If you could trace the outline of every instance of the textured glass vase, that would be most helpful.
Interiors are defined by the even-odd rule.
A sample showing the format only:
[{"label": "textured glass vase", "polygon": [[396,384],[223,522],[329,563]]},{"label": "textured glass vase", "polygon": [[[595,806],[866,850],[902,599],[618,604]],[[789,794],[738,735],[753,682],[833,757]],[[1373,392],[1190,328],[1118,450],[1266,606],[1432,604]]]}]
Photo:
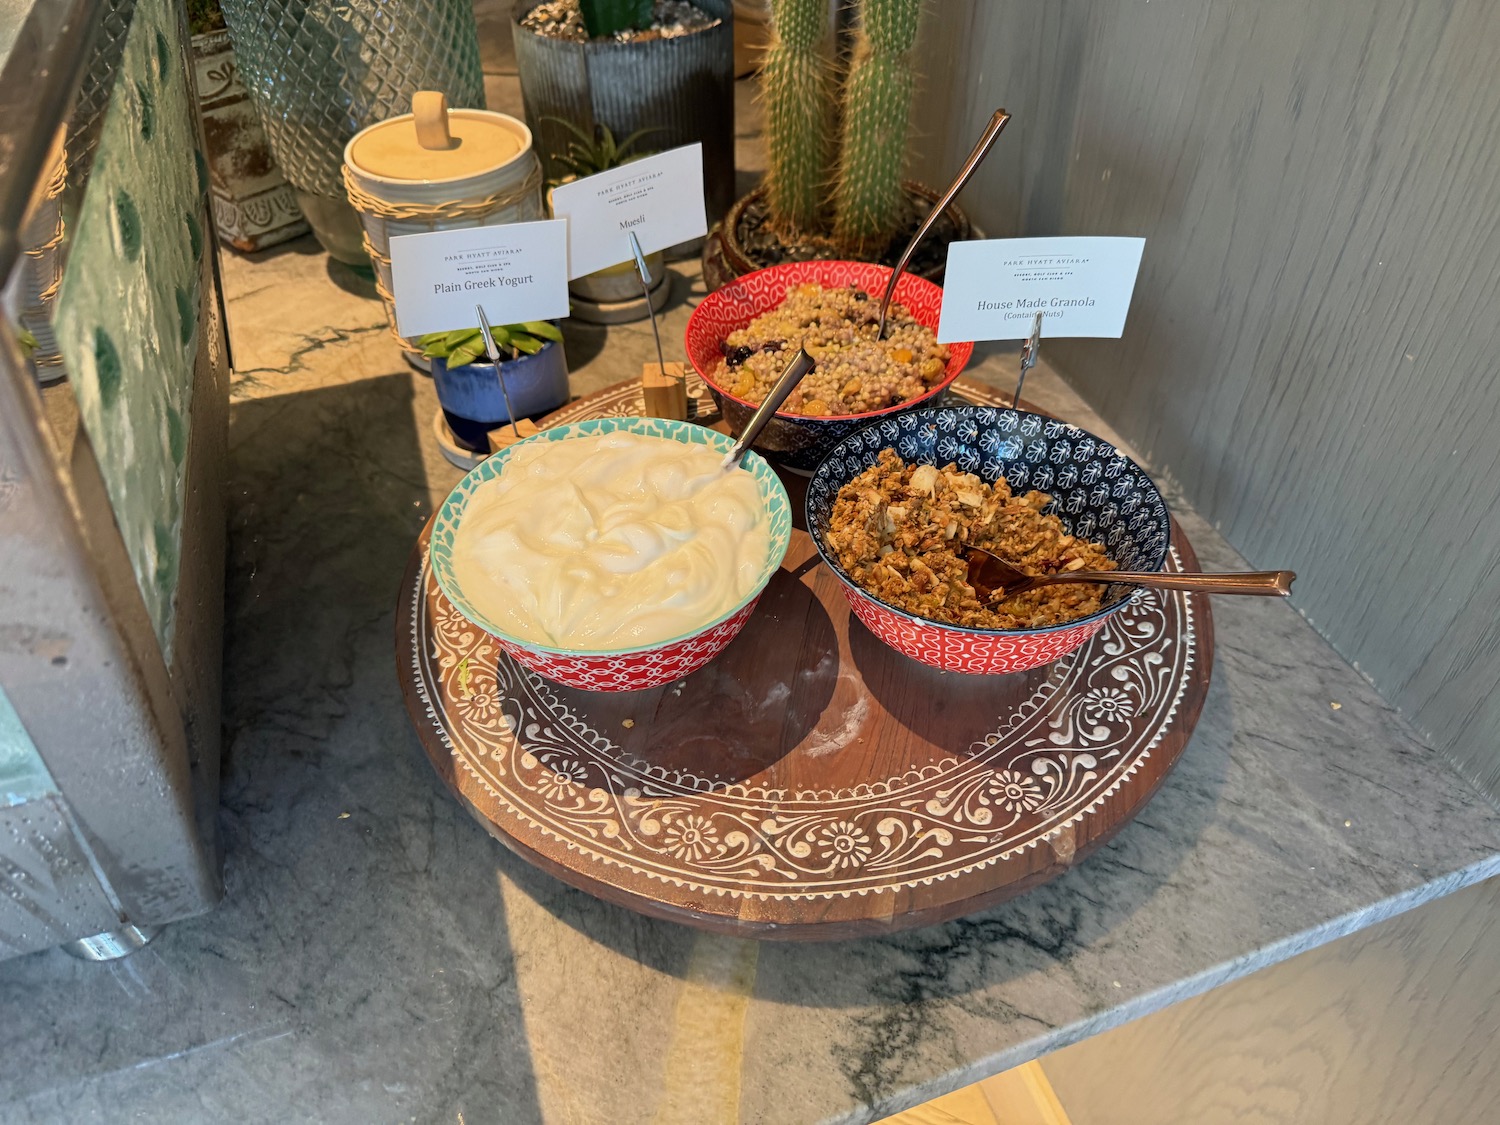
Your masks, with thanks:
[{"label": "textured glass vase", "polygon": [[442,90],[452,107],[486,107],[472,0],[221,0],[241,74],[267,134],[274,155],[321,244],[336,258],[352,265],[369,266],[360,244],[360,227],[347,201],[341,175],[344,144],[364,126],[410,111],[411,94],[420,89]]}]

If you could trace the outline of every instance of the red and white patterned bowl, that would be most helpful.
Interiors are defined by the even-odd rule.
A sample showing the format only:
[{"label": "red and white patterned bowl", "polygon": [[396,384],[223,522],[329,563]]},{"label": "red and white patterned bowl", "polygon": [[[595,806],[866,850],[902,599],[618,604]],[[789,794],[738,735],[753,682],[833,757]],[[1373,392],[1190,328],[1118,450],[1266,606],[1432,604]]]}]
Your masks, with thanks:
[{"label": "red and white patterned bowl", "polygon": [[1071,534],[1101,542],[1122,570],[1158,571],[1166,564],[1171,521],[1159,490],[1141,468],[1103,439],[1055,419],[1004,407],[941,407],[885,420],[858,431],[838,444],[808,482],[806,525],[825,564],[840,579],[853,612],[874,635],[904,655],[944,670],[976,674],[1019,672],[1051,662],[1082,645],[1135,596],[1135,588],[1117,584],[1107,587],[1100,610],[1073,622],[1045,628],[1014,630],[976,629],[934,622],[893,607],[856,586],[824,540],[839,489],[877,461],[881,449],[892,448],[908,463],[950,464],[992,483],[1003,475],[1017,491],[1036,489],[1051,494],[1053,511]]},{"label": "red and white patterned bowl", "polygon": [[735,638],[751,615],[759,598],[759,591],[751,600],[730,617],[701,633],[655,648],[626,653],[596,654],[558,652],[526,647],[501,637],[496,638],[501,648],[518,663],[559,684],[593,691],[623,691],[638,690],[669,684],[688,675],[713,659]]},{"label": "red and white patterned bowl", "polygon": [[[714,380],[722,356],[721,345],[731,332],[745,327],[753,318],[776,308],[785,298],[789,287],[810,281],[830,288],[855,284],[877,299],[883,293],[892,272],[889,267],[850,261],[811,261],[784,264],[748,273],[706,296],[691,315],[686,329],[685,346],[689,359],[719,405],[733,435],[741,433],[758,405],[732,395]],[[872,421],[931,405],[962,371],[973,353],[972,342],[948,344],[950,355],[944,377],[920,397],[891,407],[854,415],[808,416],[778,411],[756,442],[755,449],[792,468],[811,471],[842,438]],[[892,300],[903,305],[918,322],[936,331],[941,311],[942,287],[920,277],[903,273]]]},{"label": "red and white patterned bowl", "polygon": [[768,552],[755,586],[740,603],[695,630],[642,649],[605,651],[548,647],[508,633],[484,612],[482,599],[465,589],[453,565],[454,542],[474,490],[501,473],[515,451],[529,444],[624,430],[710,448],[721,454],[729,452],[734,442],[728,436],[691,423],[654,418],[615,417],[589,420],[553,427],[488,457],[458,483],[436,513],[429,542],[429,564],[444,594],[462,616],[493,635],[502,649],[518,663],[561,685],[595,691],[640,690],[673,682],[703,666],[727,646],[744,626],[769,580],[779,568],[789,545],[792,524],[791,505],[783,484],[770,465],[752,453],[741,463],[754,479],[769,522]]},{"label": "red and white patterned bowl", "polygon": [[1047,630],[983,631],[942,624],[900,612],[855,587],[840,573],[847,598],[856,617],[880,640],[908,657],[944,670],[972,674],[999,674],[1022,671],[1050,663],[1083,644],[1104,626],[1104,616]]}]

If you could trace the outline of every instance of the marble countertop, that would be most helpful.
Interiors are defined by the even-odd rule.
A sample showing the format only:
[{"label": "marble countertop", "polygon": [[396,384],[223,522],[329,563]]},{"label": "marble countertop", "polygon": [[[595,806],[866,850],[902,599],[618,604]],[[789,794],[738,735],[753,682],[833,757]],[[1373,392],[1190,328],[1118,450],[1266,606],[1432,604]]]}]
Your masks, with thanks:
[{"label": "marble countertop", "polygon": [[[1287,605],[1245,598],[1216,601],[1217,665],[1198,731],[1157,797],[1110,845],[1065,876],[997,909],[895,937],[819,946],[763,944],[709,936],[607,905],[536,872],[501,847],[446,794],[409,727],[397,687],[391,638],[398,585],[414,535],[460,474],[436,452],[432,384],[403,367],[370,289],[305,241],[225,264],[234,354],[222,833],[228,894],[218,911],[174,925],[141,954],[108,966],[81,964],[54,950],[0,964],[0,1118],[8,1121],[645,1122],[867,1122],[1246,974],[1500,871],[1500,820]],[[604,330],[569,324],[567,346],[578,394],[627,377],[651,351],[644,324]],[[1108,432],[1054,375],[1039,367],[1027,395],[1090,428]],[[1173,507],[1207,568],[1244,565],[1213,529],[1178,501]],[[681,267],[663,339],[677,340],[696,291],[693,268]],[[982,377],[1014,377],[1008,348],[979,363]]]}]

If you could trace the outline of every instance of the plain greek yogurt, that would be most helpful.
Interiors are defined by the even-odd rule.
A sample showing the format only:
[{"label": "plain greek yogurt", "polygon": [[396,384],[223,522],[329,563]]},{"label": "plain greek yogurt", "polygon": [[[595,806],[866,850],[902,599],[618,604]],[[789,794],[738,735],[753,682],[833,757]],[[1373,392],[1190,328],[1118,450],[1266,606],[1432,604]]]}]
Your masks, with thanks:
[{"label": "plain greek yogurt", "polygon": [[756,482],[749,472],[721,468],[723,454],[708,446],[620,431],[552,441],[534,440],[515,447],[498,476],[476,487],[468,501],[454,539],[451,570],[469,601],[505,634],[550,648],[603,651],[643,648],[699,630],[738,606],[759,584],[770,546],[769,519]]}]

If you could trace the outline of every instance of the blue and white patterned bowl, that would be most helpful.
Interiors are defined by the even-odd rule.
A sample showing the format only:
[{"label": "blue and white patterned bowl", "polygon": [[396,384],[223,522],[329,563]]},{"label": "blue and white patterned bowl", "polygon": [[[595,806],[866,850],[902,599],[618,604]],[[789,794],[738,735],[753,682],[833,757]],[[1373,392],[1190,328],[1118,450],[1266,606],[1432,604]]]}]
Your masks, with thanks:
[{"label": "blue and white patterned bowl", "polygon": [[729,643],[743,626],[762,591],[783,560],[789,544],[792,523],[790,500],[776,472],[758,454],[747,454],[742,464],[754,477],[770,522],[770,542],[764,565],[753,590],[733,608],[692,631],[645,648],[603,651],[544,647],[534,641],[508,634],[477,608],[454,574],[452,563],[453,544],[470,498],[481,484],[500,475],[515,450],[530,442],[557,441],[621,430],[709,447],[722,455],[733,447],[732,438],[692,423],[655,418],[615,417],[588,420],[551,428],[488,457],[459,482],[437,511],[430,540],[429,562],[444,596],[470,621],[495,636],[503,649],[520,663],[557,682],[592,690],[633,690],[673,682],[706,663]]},{"label": "blue and white patterned bowl", "polygon": [[1170,539],[1170,517],[1159,491],[1144,470],[1103,439],[1056,419],[1004,407],[964,406],[924,410],[883,419],[842,440],[816,470],[809,485],[806,504],[807,527],[825,563],[842,581],[853,610],[877,636],[911,657],[949,670],[982,673],[1017,671],[1051,661],[1083,643],[1135,595],[1137,587],[1109,585],[1099,611],[1066,624],[1037,629],[1005,630],[967,628],[934,622],[892,606],[856,586],[824,539],[839,489],[873,464],[884,448],[893,448],[906,462],[942,466],[952,463],[991,484],[1003,475],[1016,493],[1037,489],[1053,496],[1052,511],[1072,535],[1101,542],[1121,570],[1158,571],[1165,565]]}]

